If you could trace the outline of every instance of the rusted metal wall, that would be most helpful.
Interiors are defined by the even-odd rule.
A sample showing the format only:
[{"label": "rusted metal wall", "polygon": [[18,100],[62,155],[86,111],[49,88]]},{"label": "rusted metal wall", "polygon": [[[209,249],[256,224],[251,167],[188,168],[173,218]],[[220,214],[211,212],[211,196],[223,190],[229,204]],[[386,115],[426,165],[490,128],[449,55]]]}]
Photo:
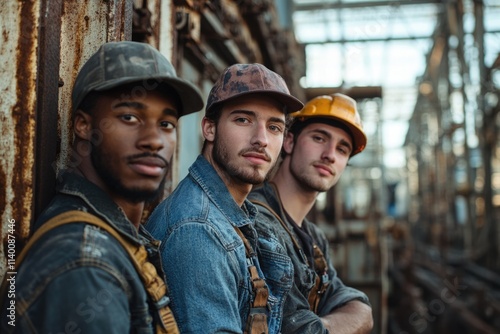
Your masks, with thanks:
[{"label": "rusted metal wall", "polygon": [[2,246],[0,250],[0,270],[3,276],[6,266],[6,254],[14,256],[13,243],[8,243],[7,238],[14,238],[19,239],[26,236],[33,210],[33,178],[35,135],[37,53],[38,41],[38,23],[40,19],[40,1],[34,1],[28,2],[4,1],[0,3],[0,27],[1,31],[0,58],[0,130],[2,140],[0,142],[0,157],[1,161],[0,170],[0,207],[2,239],[10,248]]},{"label": "rusted metal wall", "polygon": [[128,1],[64,1],[62,10],[61,23],[60,48],[61,54],[60,58],[59,75],[62,86],[59,90],[59,113],[58,130],[60,134],[60,150],[55,167],[57,171],[70,163],[71,152],[70,148],[72,141],[71,108],[71,94],[72,84],[80,68],[91,55],[105,42],[130,39],[131,35],[132,3]]}]

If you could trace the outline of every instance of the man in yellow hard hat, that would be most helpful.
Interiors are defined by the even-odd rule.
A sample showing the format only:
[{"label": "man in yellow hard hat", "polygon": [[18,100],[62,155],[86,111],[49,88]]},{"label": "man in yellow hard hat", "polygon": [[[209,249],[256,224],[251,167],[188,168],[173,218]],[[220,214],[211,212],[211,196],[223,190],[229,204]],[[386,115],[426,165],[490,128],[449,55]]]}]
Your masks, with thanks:
[{"label": "man in yellow hard hat", "polygon": [[255,225],[259,235],[260,243],[266,243],[270,239],[278,239],[293,263],[294,269],[294,284],[286,300],[281,331],[287,333],[369,333],[373,326],[373,319],[370,305],[367,296],[360,291],[344,285],[338,276],[330,260],[328,242],[323,232],[311,222],[306,219],[306,215],[314,205],[317,195],[333,187],[338,181],[350,158],[364,149],[367,141],[354,100],[344,94],[331,94],[317,97],[308,102],[302,110],[291,114],[293,121],[283,143],[281,164],[271,180],[254,189],[248,198],[260,209]]}]

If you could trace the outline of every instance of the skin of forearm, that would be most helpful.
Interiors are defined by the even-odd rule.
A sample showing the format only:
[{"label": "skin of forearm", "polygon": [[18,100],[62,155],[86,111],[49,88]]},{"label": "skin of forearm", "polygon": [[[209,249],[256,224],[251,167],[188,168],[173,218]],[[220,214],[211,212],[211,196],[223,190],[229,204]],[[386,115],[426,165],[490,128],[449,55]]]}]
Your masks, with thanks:
[{"label": "skin of forearm", "polygon": [[342,334],[369,334],[373,327],[373,319],[371,307],[359,301],[351,301],[326,316],[320,317],[326,329],[328,329],[329,333]]}]

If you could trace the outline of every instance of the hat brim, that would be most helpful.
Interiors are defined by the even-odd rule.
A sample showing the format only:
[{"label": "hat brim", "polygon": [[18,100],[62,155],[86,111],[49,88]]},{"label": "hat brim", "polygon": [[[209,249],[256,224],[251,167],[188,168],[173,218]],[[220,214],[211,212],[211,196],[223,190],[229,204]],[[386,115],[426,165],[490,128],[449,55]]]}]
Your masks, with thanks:
[{"label": "hat brim", "polygon": [[[203,109],[204,103],[200,90],[193,84],[184,80],[167,76],[151,76],[139,82],[136,77],[124,77],[114,80],[110,80],[105,83],[92,88],[88,91],[104,91],[124,85],[136,82],[139,83],[145,83],[151,81],[155,81],[158,83],[163,83],[171,87],[177,94],[180,100],[182,106],[182,110],[179,114],[179,117],[199,111]],[[152,90],[158,87],[155,85],[150,85]]]},{"label": "hat brim", "polygon": [[367,142],[367,138],[366,136],[360,129],[353,125],[339,118],[338,120],[343,122],[351,131],[353,137],[354,143],[354,148],[352,154],[351,152],[351,157],[361,152],[365,149]]},{"label": "hat brim", "polygon": [[332,124],[335,123],[340,123],[344,126],[349,130],[352,137],[353,143],[353,150],[350,156],[351,157],[363,151],[367,144],[367,138],[363,131],[348,121],[342,118],[333,116],[325,115],[315,115],[313,116],[297,116],[296,119],[302,122],[306,122],[315,123],[313,122],[327,123],[332,122],[330,125],[336,126]]},{"label": "hat brim", "polygon": [[263,90],[251,90],[253,91],[242,92],[234,95],[227,99],[221,100],[214,103],[206,110],[207,115],[215,106],[228,101],[234,100],[234,99],[242,96],[259,94],[268,96],[276,100],[281,103],[285,106],[285,114],[289,114],[297,111],[303,108],[304,104],[299,100],[291,95],[275,91]]}]

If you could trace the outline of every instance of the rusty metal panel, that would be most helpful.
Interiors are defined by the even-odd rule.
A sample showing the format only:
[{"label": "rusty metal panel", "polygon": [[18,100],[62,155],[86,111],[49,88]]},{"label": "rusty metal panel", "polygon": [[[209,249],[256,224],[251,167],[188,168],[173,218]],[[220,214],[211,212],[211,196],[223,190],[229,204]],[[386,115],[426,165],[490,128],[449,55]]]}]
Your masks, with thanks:
[{"label": "rusty metal panel", "polygon": [[38,215],[48,204],[55,193],[55,173],[53,167],[57,153],[58,133],[57,129],[58,107],[59,68],[60,58],[60,21],[62,10],[62,0],[43,1],[41,12],[42,13],[40,20],[38,57],[39,57],[37,73],[38,77],[37,90],[36,141],[35,154],[36,160],[34,174],[34,212],[33,221]]},{"label": "rusty metal panel", "polygon": [[60,76],[64,82],[59,92],[59,115],[60,151],[57,161],[54,166],[56,171],[67,166],[71,159],[71,145],[73,138],[71,116],[71,96],[72,84],[79,70],[84,63],[99,47],[103,42],[131,39],[132,3],[128,1],[64,1],[63,14],[61,20],[61,34],[60,49],[61,53]]},{"label": "rusty metal panel", "polygon": [[166,57],[172,61],[176,60],[173,59],[176,48],[175,38],[176,38],[174,22],[175,10],[172,5],[169,1],[162,1],[160,7],[160,13],[159,15],[161,19],[159,23],[158,34],[158,48]]},{"label": "rusty metal panel", "polygon": [[[38,23],[40,19],[40,1],[1,1],[0,6],[0,25],[2,40],[0,44],[0,63],[4,66],[0,68],[0,129],[2,136],[0,143],[0,156],[1,160],[0,171],[0,213],[2,221],[2,240],[6,239],[8,234],[13,234],[7,229],[14,226],[16,241],[27,236],[33,208],[33,178],[35,131],[37,54],[38,42]],[[4,243],[0,248],[0,271],[2,278],[6,268],[6,259],[7,249]]]}]

